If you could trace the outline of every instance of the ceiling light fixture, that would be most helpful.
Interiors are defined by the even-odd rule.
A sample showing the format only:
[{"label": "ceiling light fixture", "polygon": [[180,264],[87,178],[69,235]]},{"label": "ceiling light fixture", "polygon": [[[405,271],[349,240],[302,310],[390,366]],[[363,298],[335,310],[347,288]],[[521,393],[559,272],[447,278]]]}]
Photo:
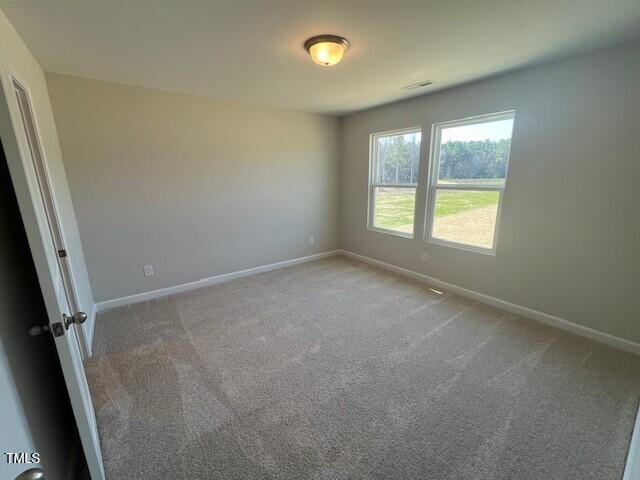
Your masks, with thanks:
[{"label": "ceiling light fixture", "polygon": [[350,46],[349,42],[344,37],[326,34],[312,37],[305,42],[304,47],[308,52],[314,62],[319,65],[326,66],[331,66],[340,62],[345,52]]}]

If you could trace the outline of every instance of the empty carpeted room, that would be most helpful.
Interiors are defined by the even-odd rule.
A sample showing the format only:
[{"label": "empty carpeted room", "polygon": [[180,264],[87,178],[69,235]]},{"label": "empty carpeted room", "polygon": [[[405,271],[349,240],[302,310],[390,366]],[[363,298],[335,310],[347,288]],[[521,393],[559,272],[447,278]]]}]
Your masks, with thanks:
[{"label": "empty carpeted room", "polygon": [[2,142],[0,220],[0,480],[297,479],[536,480],[640,480],[640,3],[636,0],[395,1],[219,0],[94,1],[0,0],[0,137]]}]

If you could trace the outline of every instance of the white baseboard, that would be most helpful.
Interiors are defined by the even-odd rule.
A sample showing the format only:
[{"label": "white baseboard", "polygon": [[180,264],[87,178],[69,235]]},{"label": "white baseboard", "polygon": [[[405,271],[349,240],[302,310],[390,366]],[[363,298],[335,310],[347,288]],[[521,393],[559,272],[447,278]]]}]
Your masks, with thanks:
[{"label": "white baseboard", "polygon": [[324,258],[334,256],[340,254],[339,250],[334,250],[311,255],[260,266],[233,272],[217,275],[182,284],[114,299],[104,301],[96,303],[96,309],[98,312],[117,307],[128,305],[179,293],[209,286],[260,273],[283,268]]},{"label": "white baseboard", "polygon": [[627,458],[623,479],[624,480],[640,480],[640,406],[639,406],[634,429],[632,435],[629,451]]},{"label": "white baseboard", "polygon": [[379,267],[387,270],[402,274],[428,284],[496,307],[561,329],[628,352],[640,355],[640,343],[635,342],[618,337],[584,326],[580,325],[558,317],[519,305],[468,289],[454,285],[436,278],[384,262],[346,250],[339,250],[341,254]]},{"label": "white baseboard", "polygon": [[[519,305],[449,283],[436,278],[346,250],[340,249],[288,260],[205,278],[191,282],[96,303],[94,311],[98,312],[117,307],[141,302],[225,282],[260,273],[274,270],[341,254],[412,278],[417,280],[502,309],[570,332],[616,348],[640,355],[640,344],[571,322],[562,318]],[[92,342],[95,325],[95,318],[90,324],[90,342]]]}]

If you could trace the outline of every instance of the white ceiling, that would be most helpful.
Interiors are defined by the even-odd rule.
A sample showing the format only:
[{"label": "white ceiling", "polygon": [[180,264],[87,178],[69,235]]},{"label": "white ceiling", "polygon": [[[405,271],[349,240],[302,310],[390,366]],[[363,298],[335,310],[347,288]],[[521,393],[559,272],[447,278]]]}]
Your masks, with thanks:
[{"label": "white ceiling", "polygon": [[[367,0],[53,0],[0,0],[0,6],[46,71],[204,95],[213,97],[321,113],[343,114],[560,57],[640,37],[640,0]],[[324,32],[346,36],[353,46],[339,65],[323,68],[312,63],[302,46],[307,37]],[[433,80],[435,85],[410,92],[403,91],[400,87],[426,79]]]}]

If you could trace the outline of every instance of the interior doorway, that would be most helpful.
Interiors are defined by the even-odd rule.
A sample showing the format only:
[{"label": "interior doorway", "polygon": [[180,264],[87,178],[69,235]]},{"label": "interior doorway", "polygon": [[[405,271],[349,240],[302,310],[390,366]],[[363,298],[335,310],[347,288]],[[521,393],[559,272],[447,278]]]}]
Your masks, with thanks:
[{"label": "interior doorway", "polygon": [[[4,149],[0,147],[0,403],[2,422],[0,430],[0,477],[11,480],[24,471],[33,467],[43,468],[48,479],[76,478],[76,466],[80,453],[79,438],[60,364],[52,335],[40,327],[48,322],[47,315],[34,264],[4,154]],[[31,454],[37,453],[40,461],[35,464],[12,463],[6,455],[10,452]]]},{"label": "interior doorway", "polygon": [[[48,323],[40,325],[53,333],[53,338],[84,454],[92,478],[96,480],[104,479],[103,463],[92,400],[84,369],[81,348],[77,335],[84,332],[75,325],[82,324],[87,317],[83,311],[71,312],[63,270],[69,260],[58,252],[54,228],[57,224],[59,236],[64,241],[64,236],[58,221],[58,199],[49,182],[48,167],[40,140],[44,137],[40,134],[33,109],[33,99],[23,79],[17,79],[16,74],[0,68],[3,88],[0,92],[0,135],[3,142],[5,157],[31,253],[47,315]],[[48,187],[50,202],[43,193],[44,186]],[[46,183],[42,183],[42,171],[45,175]],[[55,213],[56,225],[52,222]],[[39,162],[43,167],[39,173]],[[62,188],[66,181],[62,178]],[[53,206],[53,214],[48,208]]]}]

